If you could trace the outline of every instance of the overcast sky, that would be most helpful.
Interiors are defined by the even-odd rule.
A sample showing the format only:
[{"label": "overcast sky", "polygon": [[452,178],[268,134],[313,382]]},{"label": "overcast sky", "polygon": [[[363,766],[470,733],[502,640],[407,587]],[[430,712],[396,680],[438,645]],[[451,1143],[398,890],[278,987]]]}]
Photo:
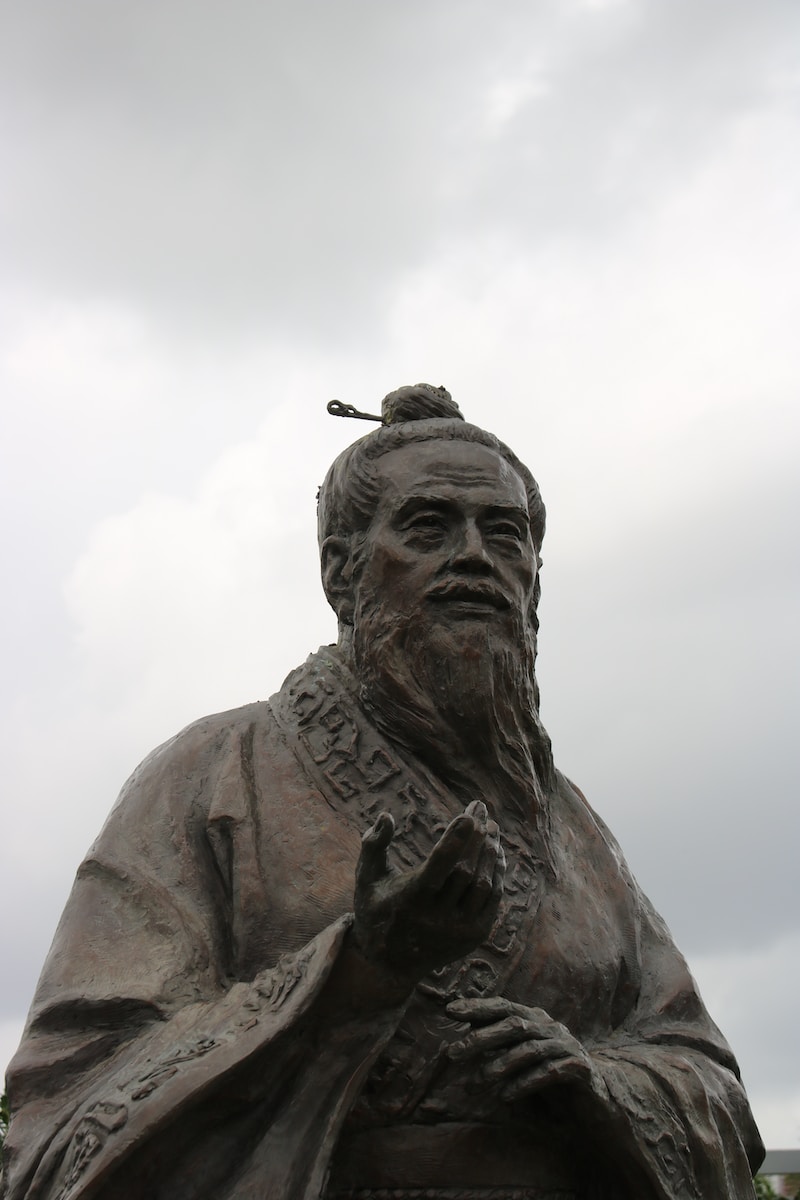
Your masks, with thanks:
[{"label": "overcast sky", "polygon": [[258,0],[27,1],[1,6],[0,368],[3,553],[3,789],[0,1071],[12,1053],[74,871],[126,777],[146,752],[195,717],[269,695],[293,666],[336,632],[318,582],[313,498],[331,458],[364,429],[325,415],[331,397],[374,411],[387,390],[419,379],[447,385],[467,416],[508,440],[537,476],[548,507],[540,646],[541,709],[561,767],[578,782],[621,840],[632,868],[672,928],[737,1056],[768,1146],[800,1146],[798,696],[800,452],[800,7],[795,0]]}]

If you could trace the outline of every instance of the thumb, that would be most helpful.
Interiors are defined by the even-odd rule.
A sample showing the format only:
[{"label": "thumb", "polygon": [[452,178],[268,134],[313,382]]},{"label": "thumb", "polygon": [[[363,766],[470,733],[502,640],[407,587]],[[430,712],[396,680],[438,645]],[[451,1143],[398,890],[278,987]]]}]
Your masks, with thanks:
[{"label": "thumb", "polygon": [[388,873],[387,850],[395,833],[395,823],[390,813],[382,812],[374,823],[363,835],[361,852],[356,870],[356,889],[362,889],[372,885]]}]

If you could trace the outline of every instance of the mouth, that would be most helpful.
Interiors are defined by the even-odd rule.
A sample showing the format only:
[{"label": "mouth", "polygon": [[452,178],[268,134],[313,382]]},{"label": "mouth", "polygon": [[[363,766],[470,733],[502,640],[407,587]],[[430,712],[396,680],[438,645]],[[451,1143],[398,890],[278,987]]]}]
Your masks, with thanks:
[{"label": "mouth", "polygon": [[482,612],[507,610],[511,606],[505,596],[490,585],[479,582],[450,581],[440,584],[428,593],[428,598],[432,603],[451,605],[463,609],[474,609]]}]

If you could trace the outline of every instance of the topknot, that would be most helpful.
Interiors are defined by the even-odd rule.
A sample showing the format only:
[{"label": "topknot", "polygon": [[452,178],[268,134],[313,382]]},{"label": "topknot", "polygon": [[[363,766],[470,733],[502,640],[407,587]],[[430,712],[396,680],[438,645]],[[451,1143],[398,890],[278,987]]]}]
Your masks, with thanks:
[{"label": "topknot", "polygon": [[437,387],[424,383],[414,385],[407,385],[390,392],[382,401],[381,412],[384,425],[390,425],[432,419],[464,420],[463,414],[444,386]]}]

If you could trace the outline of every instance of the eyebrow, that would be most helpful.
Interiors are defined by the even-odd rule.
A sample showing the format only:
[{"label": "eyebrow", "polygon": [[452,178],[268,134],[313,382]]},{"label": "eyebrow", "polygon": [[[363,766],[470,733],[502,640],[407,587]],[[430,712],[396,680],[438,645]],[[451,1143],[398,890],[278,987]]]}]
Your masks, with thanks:
[{"label": "eyebrow", "polygon": [[[401,520],[424,508],[430,508],[442,511],[450,511],[457,506],[453,499],[434,493],[418,493],[403,497],[395,512],[395,519]],[[517,518],[527,529],[530,525],[530,515],[528,509],[516,504],[493,504],[488,506],[483,510],[488,517],[507,517]]]}]

